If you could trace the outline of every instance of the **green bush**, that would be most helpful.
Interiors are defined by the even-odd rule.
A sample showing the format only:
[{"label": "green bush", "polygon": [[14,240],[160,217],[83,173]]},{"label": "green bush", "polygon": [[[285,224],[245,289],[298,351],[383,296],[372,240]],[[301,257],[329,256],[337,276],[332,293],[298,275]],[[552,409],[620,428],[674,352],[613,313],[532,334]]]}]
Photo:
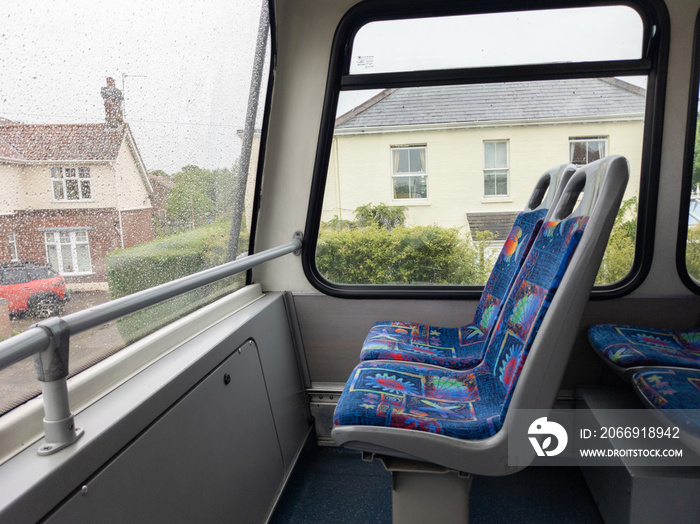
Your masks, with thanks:
[{"label": "green bush", "polygon": [[[107,276],[112,300],[225,263],[230,222],[220,221],[209,225],[129,248],[111,252],[106,256]],[[244,283],[245,274],[240,274],[185,294],[128,316],[118,321],[118,328],[126,345],[191,312],[205,304],[238,288]],[[247,233],[242,232],[239,251],[247,251]]]},{"label": "green bush", "polygon": [[443,228],[434,226],[397,227],[389,230],[379,226],[336,230],[325,229],[320,232],[316,253],[316,262],[319,270],[329,281],[346,284],[454,284],[484,284],[496,257],[486,249],[490,238],[483,237],[481,241],[475,242],[464,238],[456,228]]}]

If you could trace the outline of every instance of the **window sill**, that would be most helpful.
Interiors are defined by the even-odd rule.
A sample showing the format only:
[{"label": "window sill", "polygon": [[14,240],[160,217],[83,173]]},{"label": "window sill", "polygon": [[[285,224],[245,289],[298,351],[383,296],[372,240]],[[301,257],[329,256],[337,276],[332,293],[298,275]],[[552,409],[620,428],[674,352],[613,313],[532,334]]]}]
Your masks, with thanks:
[{"label": "window sill", "polygon": [[503,197],[482,197],[481,202],[481,203],[485,204],[494,203],[512,203],[513,199],[510,197],[505,196]]},{"label": "window sill", "polygon": [[61,276],[66,277],[78,277],[91,276],[97,274],[94,272],[83,272],[79,273],[76,272],[72,273],[60,273]]},{"label": "window sill", "polygon": [[407,199],[403,200],[393,200],[392,203],[393,206],[427,206],[431,205],[430,200],[418,200]]}]

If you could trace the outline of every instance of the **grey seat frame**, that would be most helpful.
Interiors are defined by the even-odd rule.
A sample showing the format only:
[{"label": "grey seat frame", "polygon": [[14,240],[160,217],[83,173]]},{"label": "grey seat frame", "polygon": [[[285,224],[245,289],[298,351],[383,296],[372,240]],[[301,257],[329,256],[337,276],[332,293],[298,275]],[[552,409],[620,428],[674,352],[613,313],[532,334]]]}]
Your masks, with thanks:
[{"label": "grey seat frame", "polygon": [[[567,271],[538,332],[514,391],[508,414],[501,430],[490,438],[477,441],[467,441],[430,433],[399,428],[367,426],[336,426],[332,431],[332,437],[338,445],[368,452],[432,463],[457,471],[492,476],[511,474],[525,467],[508,465],[508,428],[516,423],[520,427],[527,422],[523,410],[536,409],[548,409],[552,407],[579,328],[580,320],[594,282],[629,176],[629,168],[626,159],[620,156],[611,156],[579,168],[566,185],[557,204],[547,215],[547,220],[560,220],[573,216],[590,216],[589,221]],[[583,192],[580,203],[576,206],[577,198]]]}]

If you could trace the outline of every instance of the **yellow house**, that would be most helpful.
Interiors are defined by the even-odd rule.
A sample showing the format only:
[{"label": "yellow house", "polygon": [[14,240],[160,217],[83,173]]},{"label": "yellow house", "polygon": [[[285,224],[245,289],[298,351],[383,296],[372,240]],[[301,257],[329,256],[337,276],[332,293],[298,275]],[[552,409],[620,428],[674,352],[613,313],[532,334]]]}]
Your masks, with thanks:
[{"label": "yellow house", "polygon": [[622,154],[630,161],[631,177],[625,199],[636,195],[639,187],[645,90],[619,79],[594,78],[548,81],[388,89],[337,119],[330,157],[322,220],[335,218],[353,220],[356,207],[370,203],[406,207],[407,223],[411,225],[437,225],[472,230],[489,229],[503,239],[507,234],[515,214],[523,209],[537,178],[547,169],[555,165],[569,162],[583,164],[610,154]]}]

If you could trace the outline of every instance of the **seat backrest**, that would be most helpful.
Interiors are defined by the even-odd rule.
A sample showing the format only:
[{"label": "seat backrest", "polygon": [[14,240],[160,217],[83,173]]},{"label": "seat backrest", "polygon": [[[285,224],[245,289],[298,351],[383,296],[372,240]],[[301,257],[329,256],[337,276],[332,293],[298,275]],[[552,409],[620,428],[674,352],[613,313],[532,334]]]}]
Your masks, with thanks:
[{"label": "seat backrest", "polygon": [[563,164],[548,170],[540,176],[523,211],[519,213],[486,283],[474,316],[473,324],[477,325],[483,333],[489,333],[495,323],[502,305],[541,225],[542,221],[558,199],[564,188],[576,169],[572,164]]},{"label": "seat backrest", "polygon": [[[517,362],[513,364],[517,371],[507,388],[507,396],[502,413],[503,418],[508,408],[531,409],[551,408],[571,351],[585,305],[589,297],[629,176],[629,167],[625,157],[614,155],[579,168],[564,189],[555,207],[548,216],[529,258],[524,264],[538,270],[539,244],[543,244],[550,233],[558,235],[556,250],[560,256],[546,297],[542,298],[527,338],[523,342]],[[515,305],[520,282],[525,282],[532,271],[524,267],[511,291]],[[517,314],[521,311],[515,306],[510,314]],[[502,358],[494,366],[502,367]],[[555,267],[543,268],[554,273]]]},{"label": "seat backrest", "polygon": [[[550,282],[562,281],[558,286],[550,284],[547,294],[551,303],[540,298],[539,311],[534,317],[524,301],[520,310],[515,298],[530,269],[520,275],[513,286],[488,346],[490,353],[487,360],[482,362],[487,374],[504,362],[499,357],[510,342],[516,341],[520,345],[518,357],[512,363],[509,372],[514,372],[507,386],[500,414],[488,420],[496,431],[490,437],[476,441],[453,438],[422,431],[406,431],[402,428],[367,426],[335,426],[332,436],[340,445],[418,459],[461,471],[484,475],[506,475],[521,469],[536,456],[533,448],[529,447],[530,456],[517,458],[522,461],[519,466],[510,465],[509,428],[528,428],[533,421],[531,410],[545,411],[552,408],[568,361],[584,308],[588,300],[629,176],[628,164],[623,156],[610,156],[580,168],[569,181],[538,235],[541,243],[548,241],[548,237],[566,248],[562,263],[573,253],[568,265],[536,267],[539,253],[534,247],[525,263],[536,271],[550,270]],[[518,341],[507,336],[509,322],[513,332],[522,327],[516,317],[528,313],[531,323],[525,340]],[[492,384],[503,394],[497,381],[485,380],[484,384]],[[572,249],[578,236],[578,246]]]},{"label": "seat backrest", "polygon": [[600,192],[600,185],[607,172],[607,163],[589,164],[575,172],[563,190],[558,202],[548,215],[538,233],[508,296],[486,350],[485,361],[493,374],[503,386],[505,391],[501,420],[506,416],[512,394],[533,342],[536,338],[541,324],[565,274],[589,220]]},{"label": "seat backrest", "polygon": [[487,349],[486,359],[494,376],[503,384],[505,395],[501,417],[505,416],[512,393],[526,359],[531,345],[536,336],[541,323],[565,273],[569,262],[575,251],[588,221],[588,216],[568,217],[561,221],[545,221],[514,284],[492,338],[493,342]]}]

